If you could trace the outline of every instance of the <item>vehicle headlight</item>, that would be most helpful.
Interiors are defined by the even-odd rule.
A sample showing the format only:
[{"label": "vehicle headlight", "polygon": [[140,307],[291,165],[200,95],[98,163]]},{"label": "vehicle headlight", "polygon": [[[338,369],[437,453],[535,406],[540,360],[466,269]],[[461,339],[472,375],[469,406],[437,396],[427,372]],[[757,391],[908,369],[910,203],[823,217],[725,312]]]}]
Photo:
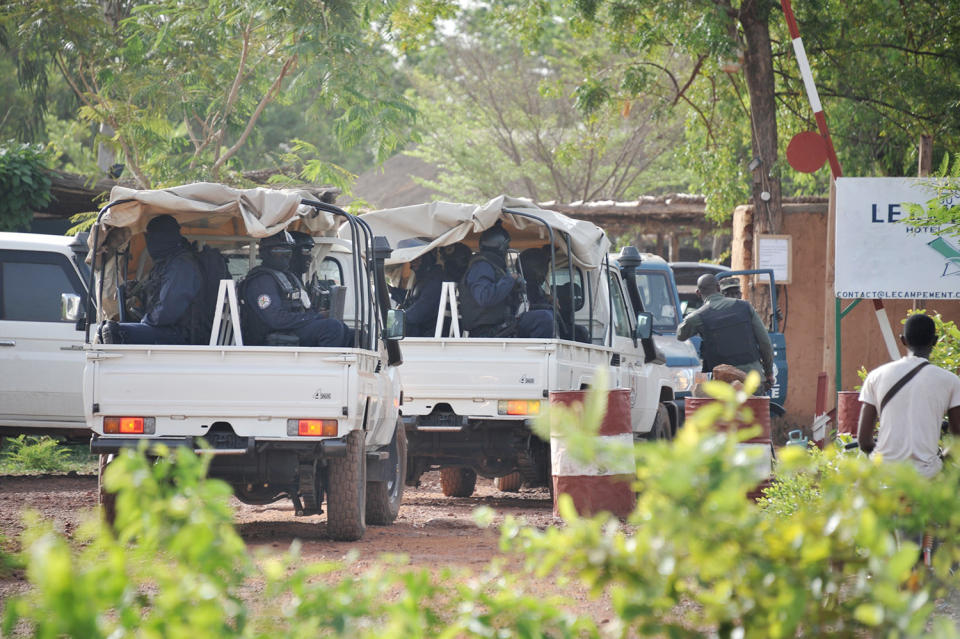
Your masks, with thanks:
[{"label": "vehicle headlight", "polygon": [[696,374],[701,370],[695,367],[689,368],[678,368],[674,369],[674,380],[675,392],[686,392],[691,390],[694,384]]}]

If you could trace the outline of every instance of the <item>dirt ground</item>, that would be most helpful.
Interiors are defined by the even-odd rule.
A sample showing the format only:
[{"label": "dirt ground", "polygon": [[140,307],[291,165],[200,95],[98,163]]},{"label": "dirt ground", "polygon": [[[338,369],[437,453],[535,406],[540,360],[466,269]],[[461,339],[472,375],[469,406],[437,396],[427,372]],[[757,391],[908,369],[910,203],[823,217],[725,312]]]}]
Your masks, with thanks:
[{"label": "dirt ground", "polygon": [[[407,488],[397,522],[389,526],[369,526],[363,539],[357,542],[334,542],[326,537],[325,515],[296,518],[290,502],[279,502],[266,506],[247,506],[233,499],[237,528],[253,554],[285,553],[294,540],[301,540],[301,556],[307,562],[342,559],[349,551],[358,551],[360,560],[350,568],[352,572],[360,572],[383,553],[408,555],[412,566],[434,570],[446,567],[480,570],[493,558],[501,556],[497,526],[482,530],[474,525],[471,511],[478,506],[490,506],[496,513],[496,525],[507,515],[524,518],[530,525],[541,528],[557,524],[552,513],[552,502],[547,489],[523,489],[518,493],[499,492],[490,480],[478,479],[476,491],[471,498],[447,498],[441,492],[438,473],[424,474],[420,488]],[[41,476],[19,477],[2,476],[0,480],[0,535],[5,536],[7,547],[14,547],[22,529],[22,511],[26,508],[35,509],[70,536],[97,503],[97,480],[95,476]],[[608,598],[593,599],[583,587],[566,585],[563,592],[573,600],[574,612],[590,616],[599,624],[609,623],[613,616]],[[21,573],[0,581],[0,601],[27,588]],[[555,595],[557,590],[554,580],[530,578],[528,594]],[[522,560],[509,554],[510,566],[522,571]]]}]

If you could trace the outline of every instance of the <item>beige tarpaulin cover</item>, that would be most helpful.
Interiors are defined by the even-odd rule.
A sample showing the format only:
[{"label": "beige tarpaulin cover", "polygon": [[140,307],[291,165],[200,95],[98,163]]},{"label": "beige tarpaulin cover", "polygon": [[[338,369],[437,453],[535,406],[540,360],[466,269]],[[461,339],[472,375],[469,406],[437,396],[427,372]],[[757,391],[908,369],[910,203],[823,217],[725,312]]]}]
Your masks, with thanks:
[{"label": "beige tarpaulin cover", "polygon": [[[570,235],[574,264],[588,270],[599,269],[611,243],[602,229],[589,222],[573,219],[557,212],[541,209],[528,200],[501,195],[483,205],[439,202],[374,211],[363,215],[362,219],[369,224],[375,236],[386,236],[394,250],[387,264],[397,264],[410,261],[436,247],[453,244],[473,233],[478,233],[493,226],[498,219],[503,219],[506,228],[515,241],[524,235],[540,238],[541,243],[546,243],[543,224],[536,220],[504,212],[505,207],[534,215],[545,221],[554,231],[556,245],[562,249],[566,242],[557,231]],[[414,238],[425,240],[425,245],[397,248],[400,241]],[[347,227],[341,227],[341,235],[348,233]]]},{"label": "beige tarpaulin cover", "polygon": [[[131,200],[111,207],[101,218],[97,252],[102,256],[127,246],[133,236],[144,231],[148,222],[157,215],[170,214],[181,224],[183,234],[233,236],[268,237],[297,222],[300,229],[315,235],[335,236],[340,220],[331,214],[300,203],[304,199],[319,200],[321,195],[304,190],[282,190],[261,188],[237,189],[214,183],[201,182],[158,190],[136,190],[116,185],[111,191],[110,201]],[[96,294],[101,301],[99,319],[115,318],[117,311],[116,288],[117,276],[115,260],[107,260],[103,267],[104,295]],[[91,263],[94,236],[92,232],[87,240],[91,251],[86,259]]]},{"label": "beige tarpaulin cover", "polygon": [[[101,243],[114,227],[127,229],[126,237],[143,231],[151,218],[161,214],[171,214],[185,227],[184,231],[199,229],[221,230],[228,234],[246,235],[257,238],[270,236],[285,228],[297,218],[313,235],[332,235],[339,223],[329,212],[318,212],[312,207],[300,204],[302,199],[319,199],[317,195],[305,190],[278,190],[262,188],[237,189],[218,184],[202,182],[158,190],[138,190],[117,186],[111,190],[110,201],[133,200],[111,207],[102,218]],[[92,234],[89,241],[92,249]]]}]

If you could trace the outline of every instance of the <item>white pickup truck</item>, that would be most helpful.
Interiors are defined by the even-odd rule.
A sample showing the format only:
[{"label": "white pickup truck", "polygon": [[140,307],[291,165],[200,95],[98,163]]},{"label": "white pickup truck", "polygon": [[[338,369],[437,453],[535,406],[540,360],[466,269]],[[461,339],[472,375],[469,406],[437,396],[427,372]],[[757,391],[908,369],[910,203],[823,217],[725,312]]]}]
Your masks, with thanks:
[{"label": "white pickup truck", "polygon": [[[231,272],[253,266],[257,240],[287,228],[310,232],[316,241],[311,270],[342,294],[342,320],[355,330],[354,347],[244,346],[233,282],[223,283],[209,343],[186,345],[102,344],[95,340],[96,330],[89,330],[83,388],[87,423],[94,432],[91,451],[101,454],[101,469],[122,449],[163,444],[213,456],[209,473],[230,483],[237,497],[245,503],[264,504],[291,498],[298,515],[318,514],[326,500],[328,536],[342,541],[361,538],[367,524],[389,524],[396,518],[402,497],[406,449],[405,431],[398,425],[400,352],[395,338],[402,337],[402,312],[389,311],[382,264],[390,249],[361,220],[300,191],[236,190],[214,184],[196,184],[159,191],[134,191],[116,186],[93,231],[93,280],[102,294],[88,316],[104,322],[118,305],[110,294],[127,269],[113,257],[118,251],[136,265],[143,246],[140,232],[154,215],[165,213],[176,216],[184,234],[231,255]],[[346,238],[335,237],[338,224],[346,219]]]},{"label": "white pickup truck", "polygon": [[79,310],[85,301],[87,268],[83,261],[88,251],[84,238],[20,233],[0,233],[0,437],[24,434],[57,434],[72,439],[89,439],[90,433],[84,420],[81,393],[81,376],[83,365],[83,329],[77,325]]},{"label": "white pickup truck", "polygon": [[[482,206],[439,203],[372,212],[362,216],[376,234],[386,236],[393,246],[411,243],[420,245],[397,249],[388,261],[391,278],[398,277],[405,264],[431,250],[462,242],[476,251],[479,234],[500,220],[511,236],[511,259],[522,249],[547,247],[552,262],[546,282],[557,301],[557,290],[574,282],[574,302],[563,308],[554,303],[554,330],[552,338],[474,337],[459,332],[455,284],[445,285],[433,337],[407,337],[404,342],[404,399],[401,409],[409,443],[407,483],[414,486],[422,473],[439,467],[443,491],[449,496],[469,496],[474,490],[477,475],[496,478],[502,490],[516,490],[522,484],[545,485],[550,479],[550,446],[531,431],[530,422],[544,408],[552,391],[588,389],[600,369],[608,369],[610,387],[630,389],[631,420],[635,438],[670,438],[677,427],[675,413],[664,404],[673,400],[673,377],[651,339],[652,317],[647,313],[636,313],[618,270],[607,262],[608,239],[600,227],[533,206],[529,201],[499,197]],[[577,324],[584,342],[560,338],[558,330],[560,313],[570,325]]]}]

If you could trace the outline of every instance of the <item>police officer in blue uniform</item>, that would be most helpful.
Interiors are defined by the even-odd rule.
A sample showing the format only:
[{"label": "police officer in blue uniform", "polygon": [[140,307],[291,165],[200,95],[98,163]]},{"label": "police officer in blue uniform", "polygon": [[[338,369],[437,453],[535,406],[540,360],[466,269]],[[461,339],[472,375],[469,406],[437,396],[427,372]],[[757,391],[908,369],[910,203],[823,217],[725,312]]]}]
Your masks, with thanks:
[{"label": "police officer in blue uniform", "polygon": [[172,216],[164,214],[153,218],[147,225],[145,236],[147,251],[154,262],[144,286],[144,307],[146,311],[140,323],[127,323],[107,322],[101,330],[101,338],[104,343],[149,344],[190,344],[192,331],[202,311],[200,307],[201,298],[202,276],[196,259],[187,240],[180,234],[180,225]]},{"label": "police officer in blue uniform", "polygon": [[[520,253],[519,258],[523,276],[526,281],[526,290],[528,300],[531,310],[547,309],[553,315],[553,298],[546,283],[550,262],[549,254],[550,248],[549,244],[539,248],[526,249]],[[571,329],[569,325],[570,321],[572,301],[570,294],[571,284],[565,283],[556,287],[557,296],[558,326],[558,333],[561,338],[583,342],[589,342],[589,335],[586,327],[575,325]]]},{"label": "police officer in blue uniform", "polygon": [[352,347],[354,340],[353,331],[339,320],[324,318],[304,305],[304,292],[298,277],[290,268],[295,244],[289,233],[283,231],[260,241],[259,254],[262,263],[250,271],[240,286],[241,307],[241,319],[245,343],[253,345],[289,345],[331,347]]},{"label": "police officer in blue uniform", "polygon": [[460,287],[461,325],[474,337],[497,337],[548,338],[553,336],[553,316],[550,310],[531,310],[515,316],[519,305],[519,289],[526,285],[517,277],[506,272],[506,255],[509,248],[510,236],[498,220],[496,225],[484,231],[479,238],[479,252],[471,261]]},{"label": "police officer in blue uniform", "polygon": [[410,265],[415,275],[414,287],[406,294],[400,306],[405,311],[406,321],[406,335],[410,337],[429,337],[434,335],[444,277],[443,267],[437,262],[435,250],[431,250],[411,261]]}]

